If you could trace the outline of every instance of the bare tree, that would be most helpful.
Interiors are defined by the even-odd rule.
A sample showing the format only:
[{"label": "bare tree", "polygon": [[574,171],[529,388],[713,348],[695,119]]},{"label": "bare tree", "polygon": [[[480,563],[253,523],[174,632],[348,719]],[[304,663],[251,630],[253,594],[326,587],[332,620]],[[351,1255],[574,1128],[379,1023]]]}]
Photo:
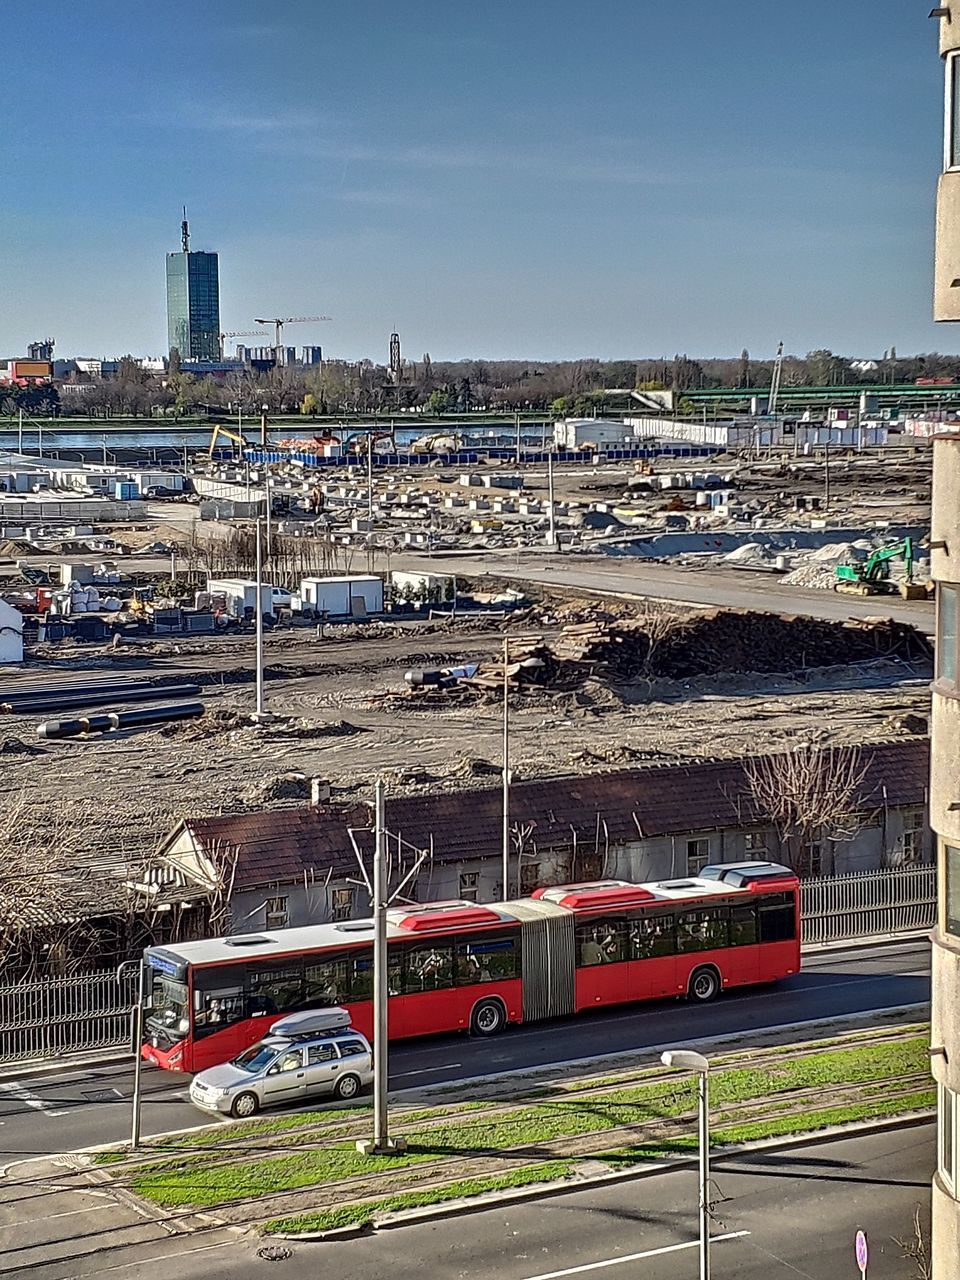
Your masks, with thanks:
[{"label": "bare tree", "polygon": [[804,740],[783,751],[744,759],[744,770],[758,819],[776,827],[785,861],[796,870],[804,870],[804,849],[817,840],[847,841],[853,838],[862,827],[861,785],[867,770],[858,747],[824,746],[812,740]]},{"label": "bare tree", "polygon": [[928,1254],[921,1216],[921,1208],[918,1203],[914,1213],[912,1237],[894,1236],[893,1241],[901,1248],[901,1256],[914,1264],[913,1280],[932,1280],[933,1270]]}]

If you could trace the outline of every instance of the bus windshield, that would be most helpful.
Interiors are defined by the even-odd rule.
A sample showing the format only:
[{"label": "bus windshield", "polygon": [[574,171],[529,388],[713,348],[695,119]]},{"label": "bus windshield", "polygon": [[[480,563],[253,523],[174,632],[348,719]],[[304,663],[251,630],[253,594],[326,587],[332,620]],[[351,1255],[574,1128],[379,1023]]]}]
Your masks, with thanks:
[{"label": "bus windshield", "polygon": [[151,994],[151,1007],[148,1025],[152,1030],[161,1030],[167,1033],[178,1033],[182,1036],[189,1031],[188,996],[186,984],[159,973],[154,973]]},{"label": "bus windshield", "polygon": [[232,1064],[250,1073],[257,1073],[265,1069],[277,1054],[277,1048],[261,1044],[256,1044],[234,1059]]}]

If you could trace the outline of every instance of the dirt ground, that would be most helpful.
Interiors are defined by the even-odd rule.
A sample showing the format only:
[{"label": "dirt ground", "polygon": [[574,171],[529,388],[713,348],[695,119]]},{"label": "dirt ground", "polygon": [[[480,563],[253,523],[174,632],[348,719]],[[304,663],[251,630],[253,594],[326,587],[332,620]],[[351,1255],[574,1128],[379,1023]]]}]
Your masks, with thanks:
[{"label": "dirt ground", "polygon": [[[106,852],[142,857],[181,817],[303,802],[309,793],[304,777],[329,780],[335,798],[369,795],[376,776],[385,776],[391,793],[496,784],[501,760],[502,711],[497,696],[409,692],[403,679],[406,669],[491,660],[502,648],[500,624],[487,619],[424,627],[375,624],[366,630],[347,626],[318,641],[312,628],[266,635],[266,707],[278,717],[272,725],[255,727],[247,720],[255,705],[253,635],[179,642],[147,641],[125,645],[118,651],[58,648],[57,662],[25,667],[21,680],[99,672],[200,681],[206,712],[204,719],[172,727],[55,742],[37,740],[38,714],[0,716],[0,795],[7,804],[24,791],[32,806],[65,814]],[[929,707],[928,671],[883,659],[856,667],[822,668],[790,676],[722,676],[682,682],[662,681],[615,685],[592,678],[573,691],[524,690],[511,698],[511,765],[519,778],[578,773],[690,756],[731,756],[781,745],[792,736],[814,732],[831,742],[856,742],[924,731]]]}]

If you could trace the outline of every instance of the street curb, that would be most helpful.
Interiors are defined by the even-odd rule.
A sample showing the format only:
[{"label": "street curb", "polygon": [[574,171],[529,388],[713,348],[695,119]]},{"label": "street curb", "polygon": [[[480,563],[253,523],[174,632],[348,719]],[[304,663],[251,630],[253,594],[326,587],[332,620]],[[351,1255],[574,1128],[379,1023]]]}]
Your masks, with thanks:
[{"label": "street curb", "polygon": [[[389,1212],[362,1224],[317,1232],[291,1233],[260,1233],[264,1238],[305,1243],[331,1243],[358,1238],[376,1233],[528,1202],[625,1182],[635,1181],[696,1167],[698,1162],[697,1155],[673,1160],[653,1162],[630,1169],[553,1181],[510,1190],[488,1192],[431,1206]],[[829,1127],[806,1135],[800,1134],[760,1140],[711,1149],[711,1160],[716,1161],[735,1155],[748,1155],[755,1151],[770,1151],[815,1145],[846,1137],[866,1136],[898,1128],[917,1127],[932,1123],[936,1115],[935,1108],[874,1121],[863,1121]]]},{"label": "street curb", "polygon": [[[13,1063],[6,1067],[0,1067],[0,1079],[12,1080],[47,1074],[57,1071],[82,1070],[86,1068],[132,1065],[132,1054],[128,1049],[124,1052],[105,1050],[100,1054],[93,1053],[77,1057],[67,1056],[54,1060]],[[866,938],[835,942],[802,944],[801,951],[803,955],[812,956],[838,951],[858,951],[921,941],[930,937],[931,930],[924,929],[908,933],[872,935]],[[866,1011],[872,1013],[887,1013],[887,1009]],[[171,1077],[176,1074],[182,1075],[185,1080],[187,1073],[170,1073]],[[790,1027],[803,1024],[783,1024]]]}]

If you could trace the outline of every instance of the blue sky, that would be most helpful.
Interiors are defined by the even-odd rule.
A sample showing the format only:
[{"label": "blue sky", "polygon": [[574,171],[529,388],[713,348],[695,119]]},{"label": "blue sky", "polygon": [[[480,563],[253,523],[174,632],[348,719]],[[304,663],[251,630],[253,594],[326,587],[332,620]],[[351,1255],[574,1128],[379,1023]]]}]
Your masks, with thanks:
[{"label": "blue sky", "polygon": [[223,327],[251,329],[254,315],[330,313],[335,322],[287,330],[290,342],[321,341],[330,356],[386,358],[389,332],[398,327],[407,357],[629,358],[670,353],[771,355],[781,337],[791,352],[826,346],[850,355],[960,348],[960,333],[930,320],[934,192],[941,150],[941,73],[929,0],[810,0],[785,6],[765,0],[393,0],[168,0],[152,7],[120,0],[4,0],[4,30],[27,33],[4,57],[4,124],[0,139],[5,198],[0,206],[0,356],[22,351],[29,340],[54,334],[60,354],[158,353],[165,347],[164,252],[178,248],[180,205],[187,204],[195,247],[220,251]]}]

